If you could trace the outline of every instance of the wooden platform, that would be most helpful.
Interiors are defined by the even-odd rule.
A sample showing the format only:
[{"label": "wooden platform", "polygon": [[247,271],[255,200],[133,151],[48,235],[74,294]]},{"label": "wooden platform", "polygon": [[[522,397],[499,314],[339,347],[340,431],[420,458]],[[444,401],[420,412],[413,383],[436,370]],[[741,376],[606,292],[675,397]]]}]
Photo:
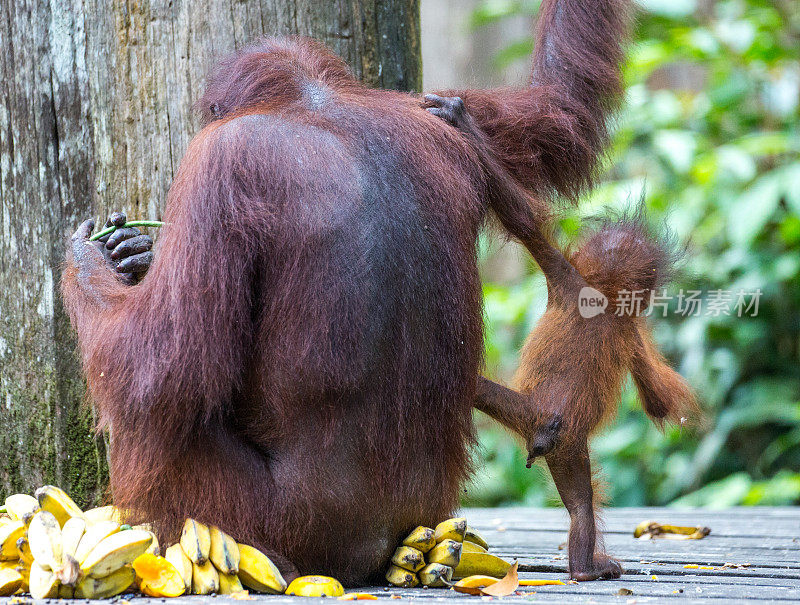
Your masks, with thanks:
[{"label": "wooden platform", "polygon": [[[524,587],[515,596],[496,598],[462,595],[447,589],[399,589],[380,587],[365,587],[360,591],[375,594],[383,601],[412,600],[421,604],[458,601],[478,603],[482,601],[572,603],[712,603],[717,604],[746,601],[779,603],[800,602],[800,512],[799,508],[741,508],[718,511],[659,508],[613,509],[605,512],[605,540],[608,550],[623,562],[625,573],[620,580],[566,584],[562,586]],[[491,543],[491,551],[509,560],[519,559],[522,578],[551,578],[566,581],[566,550],[560,549],[567,537],[568,518],[562,509],[501,508],[497,509],[468,509],[462,513]],[[682,525],[704,525],[711,528],[711,534],[703,540],[635,540],[632,535],[634,527],[643,520]],[[167,601],[140,598],[129,599],[117,597],[118,605],[129,600],[136,605],[167,602],[177,605],[197,605],[208,603],[243,603],[224,597],[184,597]],[[300,605],[321,600],[283,596],[252,595],[252,601]]]}]

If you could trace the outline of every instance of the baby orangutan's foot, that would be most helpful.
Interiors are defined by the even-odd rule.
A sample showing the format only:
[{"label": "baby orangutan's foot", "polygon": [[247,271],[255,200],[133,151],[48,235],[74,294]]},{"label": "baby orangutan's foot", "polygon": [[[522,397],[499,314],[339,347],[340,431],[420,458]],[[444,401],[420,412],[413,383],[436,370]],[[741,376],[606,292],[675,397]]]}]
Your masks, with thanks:
[{"label": "baby orangutan's foot", "polygon": [[570,573],[571,578],[578,581],[590,581],[600,579],[614,579],[619,578],[623,570],[619,562],[607,555],[603,554],[595,554],[594,560],[590,569],[582,570],[572,569]]}]

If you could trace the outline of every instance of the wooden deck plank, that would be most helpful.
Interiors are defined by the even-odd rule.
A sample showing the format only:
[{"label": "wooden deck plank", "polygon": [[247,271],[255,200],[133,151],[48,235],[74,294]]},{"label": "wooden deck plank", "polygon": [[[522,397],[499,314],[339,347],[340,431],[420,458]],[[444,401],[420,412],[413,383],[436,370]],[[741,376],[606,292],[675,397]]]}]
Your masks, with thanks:
[{"label": "wooden deck plank", "polygon": [[[482,599],[512,603],[632,603],[719,605],[730,602],[779,603],[800,602],[800,508],[783,507],[779,508],[737,508],[721,511],[662,508],[611,509],[604,513],[604,541],[609,551],[621,560],[626,573],[618,580],[566,584],[562,586],[522,587],[518,594],[500,599]],[[520,562],[521,577],[566,580],[567,552],[559,547],[566,540],[569,521],[563,509],[535,509],[515,507],[494,509],[468,509],[463,512],[470,524],[481,532],[492,546],[491,551],[509,560],[516,559]],[[665,540],[638,540],[633,538],[633,528],[644,519],[681,525],[707,525],[712,533],[702,540],[685,541]],[[398,589],[378,586],[359,589],[376,595],[382,600],[410,600],[422,605],[456,601],[482,603],[481,597],[462,595],[446,589]],[[297,605],[318,604],[320,600],[281,596],[252,595],[254,601]],[[170,600],[176,605],[203,605],[242,602],[221,597],[186,597]],[[161,599],[134,598],[135,605],[161,605]],[[729,567],[725,563],[750,564],[745,567]],[[688,563],[711,569],[685,568]],[[630,590],[632,594],[620,594],[620,589]]]}]

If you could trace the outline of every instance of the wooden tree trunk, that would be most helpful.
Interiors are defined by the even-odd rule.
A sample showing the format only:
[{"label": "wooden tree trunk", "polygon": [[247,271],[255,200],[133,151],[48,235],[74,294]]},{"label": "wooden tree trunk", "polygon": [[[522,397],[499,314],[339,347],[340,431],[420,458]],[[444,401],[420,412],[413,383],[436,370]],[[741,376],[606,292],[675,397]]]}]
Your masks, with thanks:
[{"label": "wooden tree trunk", "polygon": [[206,74],[217,59],[263,35],[302,34],[322,40],[347,60],[356,74],[371,85],[406,90],[419,90],[421,79],[418,0],[70,0],[17,0],[0,2],[0,204],[2,211],[0,266],[0,492],[28,491],[48,481],[64,487],[84,506],[102,498],[108,466],[102,437],[94,434],[91,408],[84,401],[84,387],[75,350],[75,340],[57,293],[65,239],[83,219],[92,216],[103,222],[111,210],[122,209],[132,218],[160,218],[169,187],[187,144],[199,126],[191,107],[200,94]]}]

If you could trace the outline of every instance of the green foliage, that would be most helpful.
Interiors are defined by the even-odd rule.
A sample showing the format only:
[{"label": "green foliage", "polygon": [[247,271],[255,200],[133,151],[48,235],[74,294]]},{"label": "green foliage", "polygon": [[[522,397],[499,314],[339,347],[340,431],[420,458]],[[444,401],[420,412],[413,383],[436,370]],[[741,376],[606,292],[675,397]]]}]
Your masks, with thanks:
[{"label": "green foliage", "polygon": [[[715,506],[800,503],[800,109],[800,3],[795,0],[731,0],[704,4],[691,0],[644,0],[626,72],[627,103],[618,120],[605,178],[578,209],[568,211],[560,221],[565,240],[574,240],[583,219],[604,207],[624,208],[643,194],[648,212],[655,221],[665,222],[687,249],[685,265],[666,294],[674,296],[682,290],[762,291],[756,317],[707,313],[707,305],[698,316],[681,316],[674,297],[664,318],[660,309],[650,321],[662,350],[696,389],[706,414],[706,425],[698,432],[671,426],[661,433],[647,421],[630,384],[624,391],[617,419],[594,439],[594,452],[609,485],[608,498],[613,505],[676,504]],[[519,347],[545,306],[546,290],[541,276],[533,265],[526,276],[511,283],[494,283],[489,275],[485,287],[488,373],[507,377],[516,367]],[[556,497],[545,476],[524,470],[524,454],[495,424],[481,416],[481,451],[487,466],[465,498],[468,504],[543,503]],[[535,12],[536,3],[492,0],[476,12],[473,23],[477,26],[523,12]],[[531,44],[517,41],[499,55],[498,66],[528,55]],[[491,245],[482,246],[484,259],[492,255]]]}]

